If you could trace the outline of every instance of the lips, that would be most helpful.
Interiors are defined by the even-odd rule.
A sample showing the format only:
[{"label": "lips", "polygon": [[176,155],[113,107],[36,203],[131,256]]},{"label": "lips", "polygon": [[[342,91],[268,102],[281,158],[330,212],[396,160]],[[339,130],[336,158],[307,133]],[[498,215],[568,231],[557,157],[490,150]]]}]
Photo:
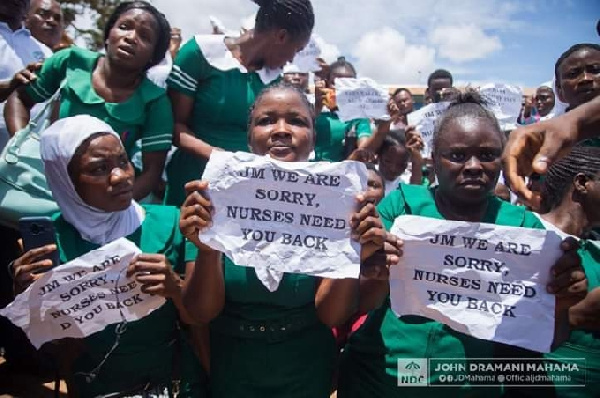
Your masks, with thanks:
[{"label": "lips", "polygon": [[119,50],[117,51],[127,56],[128,57],[134,57],[135,55],[135,51],[132,47],[126,46],[119,46],[117,49]]},{"label": "lips", "polygon": [[117,191],[112,194],[112,196],[119,198],[121,198],[131,196],[133,192],[133,188],[131,187]]}]

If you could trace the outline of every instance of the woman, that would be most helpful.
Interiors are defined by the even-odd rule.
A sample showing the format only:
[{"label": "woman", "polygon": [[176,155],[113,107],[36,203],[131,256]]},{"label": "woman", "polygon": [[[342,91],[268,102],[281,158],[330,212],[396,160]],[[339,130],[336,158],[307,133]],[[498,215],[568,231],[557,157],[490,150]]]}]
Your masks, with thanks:
[{"label": "woman", "polygon": [[[415,131],[414,127],[409,127],[405,130],[391,130],[385,138],[378,152],[378,167],[385,179],[386,188],[385,193],[387,195],[398,187],[401,182],[420,185],[422,183],[424,159],[422,158],[421,151],[423,147],[423,141],[419,134]],[[410,170],[407,170],[410,162]]]},{"label": "woman", "polygon": [[77,47],[62,50],[45,61],[36,81],[13,94],[7,103],[6,118],[8,129],[11,134],[25,127],[30,119],[30,110],[35,103],[43,102],[49,98],[60,88],[60,118],[84,114],[89,114],[106,122],[119,134],[129,156],[133,154],[136,140],[142,139],[143,163],[144,167],[134,186],[134,199],[144,198],[158,185],[164,165],[166,153],[171,147],[173,127],[173,121],[170,102],[164,89],[159,88],[146,78],[145,74],[148,69],[161,61],[169,46],[170,27],[164,16],[148,3],[137,1],[120,3],[108,20],[104,32],[106,56]]},{"label": "woman", "polygon": [[93,117],[82,115],[59,120],[42,134],[40,144],[47,180],[61,211],[55,218],[56,244],[29,251],[14,262],[14,278],[16,286],[23,289],[52,264],[39,258],[55,250],[59,251],[61,263],[70,261],[121,237],[125,237],[137,245],[143,252],[128,267],[128,274],[141,284],[143,292],[160,295],[168,299],[163,306],[138,321],[117,325],[113,325],[82,340],[83,350],[73,362],[70,374],[66,375],[69,392],[76,396],[89,397],[121,392],[131,395],[143,392],[161,394],[171,390],[175,369],[181,370],[183,392],[185,396],[202,396],[199,385],[201,370],[189,348],[181,340],[177,323],[178,311],[184,321],[188,321],[189,317],[181,303],[181,280],[179,276],[187,263],[194,260],[197,250],[185,240],[178,229],[178,209],[162,206],[140,206],[133,199],[134,172],[118,134],[107,124]]},{"label": "woman", "polygon": [[[354,311],[358,290],[358,281],[352,279],[332,280],[297,274],[285,274],[277,290],[271,293],[258,281],[253,268],[238,266],[225,257],[224,266],[221,261],[222,255],[199,242],[198,233],[211,222],[211,204],[206,195],[207,181],[194,181],[185,186],[190,193],[182,209],[181,222],[182,232],[199,247],[200,252],[195,265],[187,268],[183,299],[188,313],[198,321],[211,323],[211,392],[213,397],[329,397],[334,365],[335,345],[330,326],[342,324]],[[314,113],[304,94],[293,87],[276,87],[267,88],[260,94],[251,110],[248,135],[251,152],[287,162],[306,161],[315,143]],[[361,238],[361,258],[382,245],[382,226],[374,217],[375,206],[361,195],[362,209],[370,218],[352,231]]]},{"label": "woman", "polygon": [[174,62],[173,70],[168,80],[169,92],[172,102],[175,121],[174,145],[178,147],[167,167],[167,187],[165,204],[180,206],[186,197],[184,187],[187,182],[199,179],[212,150],[216,148],[231,151],[248,151],[246,135],[248,110],[261,90],[279,78],[283,66],[308,43],[314,24],[314,14],[310,0],[254,0],[259,6],[255,21],[255,29],[246,32],[240,37],[227,37],[223,35],[197,35],[183,46]]},{"label": "woman", "polygon": [[[338,108],[335,99],[335,79],[342,78],[357,78],[355,67],[341,56],[339,59],[328,67],[329,72],[326,80],[320,82],[320,86],[316,86],[315,99],[315,108],[317,112],[315,127],[317,134],[317,139],[315,147],[315,160],[320,161],[338,162],[345,159],[357,148],[367,149],[376,153],[389,129],[390,122],[385,122],[379,125],[374,135],[371,129],[370,119],[362,118],[344,122],[340,120],[336,112]],[[329,110],[325,112],[320,111],[324,106]]]},{"label": "woman", "polygon": [[[547,229],[555,230],[563,236],[573,236],[581,239],[579,251],[588,281],[588,292],[600,287],[600,246],[591,239],[592,228],[600,226],[600,148],[588,147],[575,147],[568,155],[550,167],[541,187],[541,204],[543,212],[541,219]],[[552,352],[544,356],[549,360],[561,363],[573,363],[572,358],[584,358],[586,362],[576,361],[585,376],[569,382],[556,384],[583,384],[584,388],[572,388],[558,387],[555,392],[556,397],[593,397],[600,396],[600,337],[597,332],[582,330],[572,330],[569,339]]]},{"label": "woman", "polygon": [[[422,186],[401,184],[398,190],[385,197],[378,207],[384,226],[389,230],[397,217],[406,214],[459,221],[484,222],[516,227],[542,228],[537,218],[523,208],[510,205],[492,195],[501,167],[500,159],[505,137],[495,117],[483,107],[476,92],[458,95],[457,103],[451,105],[441,118],[434,132],[432,158],[439,185],[431,189]],[[344,353],[340,370],[338,397],[366,397],[457,396],[498,396],[501,392],[500,388],[484,388],[470,389],[468,385],[445,389],[398,387],[398,358],[494,358],[494,342],[474,338],[455,331],[440,323],[424,317],[414,316],[397,317],[390,308],[388,274],[384,267],[381,280],[366,280],[361,283],[360,309],[374,309],[360,329],[352,335]],[[430,382],[438,381],[440,374],[430,369]],[[585,280],[584,275],[573,275],[573,281]],[[576,266],[576,256],[569,252],[570,258]],[[562,286],[551,286],[562,293]],[[388,235],[388,239],[393,241],[398,238]]]}]

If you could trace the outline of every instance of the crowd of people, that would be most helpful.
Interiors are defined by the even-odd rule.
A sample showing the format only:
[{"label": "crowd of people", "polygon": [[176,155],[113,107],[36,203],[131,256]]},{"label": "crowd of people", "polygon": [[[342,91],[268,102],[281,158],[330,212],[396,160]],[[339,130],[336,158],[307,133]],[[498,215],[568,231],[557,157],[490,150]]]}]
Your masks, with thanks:
[{"label": "crowd of people", "polygon": [[[149,2],[138,0],[121,2],[107,20],[101,53],[76,46],[65,32],[58,0],[7,0],[0,3],[0,148],[43,109],[47,125],[40,135],[40,153],[47,184],[60,211],[53,216],[55,243],[22,252],[18,230],[1,222],[0,306],[5,306],[56,265],[48,256],[57,252],[61,265],[123,237],[142,250],[126,270],[146,294],[163,296],[167,302],[151,314],[125,325],[113,324],[85,338],[51,341],[35,351],[21,330],[0,317],[0,343],[9,367],[66,380],[69,397],[330,397],[408,397],[413,396],[600,397],[600,246],[597,242],[600,217],[600,44],[574,44],[556,61],[554,84],[540,86],[532,97],[524,97],[517,130],[505,132],[476,90],[455,88],[452,73],[439,68],[428,77],[423,104],[446,102],[450,105],[436,121],[429,155],[423,155],[424,139],[406,117],[420,105],[408,87],[391,90],[386,120],[339,119],[335,79],[359,77],[360,73],[344,56],[311,75],[293,64],[294,56],[309,43],[317,17],[309,0],[259,0],[254,28],[234,37],[219,30],[181,43],[181,33]],[[568,329],[550,353],[544,354],[469,336],[424,316],[396,316],[390,305],[390,270],[403,257],[403,242],[388,231],[400,215],[556,231],[564,239],[546,290],[556,296],[556,320],[563,320]],[[351,221],[351,237],[360,244],[360,279],[330,279],[286,272],[277,290],[271,292],[258,279],[253,268],[241,266],[200,240],[216,213],[202,174],[213,151],[247,152],[285,162],[364,162],[368,173],[366,190],[358,195]],[[409,358],[512,358],[564,363],[584,357],[582,388],[489,386],[480,388],[466,382],[453,388],[398,387],[398,360]],[[429,382],[439,381],[441,375],[431,370]],[[567,105],[564,115],[556,111],[559,101]]]}]

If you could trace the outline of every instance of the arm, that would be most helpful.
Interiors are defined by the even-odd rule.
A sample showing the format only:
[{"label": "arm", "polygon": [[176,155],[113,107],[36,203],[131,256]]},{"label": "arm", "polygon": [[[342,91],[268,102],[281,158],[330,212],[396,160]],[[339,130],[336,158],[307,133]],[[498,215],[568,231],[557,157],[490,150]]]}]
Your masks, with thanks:
[{"label": "arm", "polygon": [[133,189],[133,193],[134,199],[139,200],[144,198],[157,188],[163,171],[167,152],[165,151],[161,151],[157,152],[142,152],[142,159],[143,169],[140,175],[136,177]]},{"label": "arm", "polygon": [[318,284],[315,299],[315,304],[318,317],[324,324],[330,327],[341,325],[345,322],[356,312],[358,305],[359,282],[355,279],[321,279]]},{"label": "arm", "polygon": [[189,264],[186,268],[186,277],[183,289],[183,304],[195,323],[208,323],[220,313],[225,303],[225,287],[221,253],[212,249],[200,242],[199,237],[200,232],[212,222],[212,206],[210,201],[203,193],[208,189],[208,183],[204,181],[193,181],[185,185],[188,196],[181,209],[180,222],[180,227],[182,234],[198,247],[199,253],[194,264]]},{"label": "arm", "polygon": [[600,287],[597,287],[588,293],[583,300],[571,307],[569,311],[569,322],[573,329],[581,329],[593,331],[600,331]]},{"label": "arm", "polygon": [[423,149],[424,145],[423,141],[419,133],[414,126],[408,126],[405,131],[406,137],[406,146],[411,155],[411,173],[410,184],[418,185],[422,185],[423,170],[422,172],[423,160],[421,150]]},{"label": "arm", "polygon": [[29,84],[37,79],[35,72],[41,68],[42,63],[32,63],[28,65],[27,64],[26,68],[16,73],[11,80],[0,81],[0,102],[6,101],[10,94],[18,88]]},{"label": "arm", "polygon": [[35,103],[25,91],[23,88],[19,88],[8,98],[4,111],[4,116],[6,123],[8,132],[11,137],[18,131],[26,127],[30,120],[31,116],[30,112]]},{"label": "arm", "polygon": [[[361,149],[367,149],[375,153],[378,151],[384,140],[390,130],[391,121],[380,121],[376,121],[377,128],[374,133],[369,136],[365,133],[360,131],[360,127],[357,132],[358,138],[357,146]],[[363,129],[366,127],[361,126]],[[370,130],[370,124],[369,127],[369,132]]]}]

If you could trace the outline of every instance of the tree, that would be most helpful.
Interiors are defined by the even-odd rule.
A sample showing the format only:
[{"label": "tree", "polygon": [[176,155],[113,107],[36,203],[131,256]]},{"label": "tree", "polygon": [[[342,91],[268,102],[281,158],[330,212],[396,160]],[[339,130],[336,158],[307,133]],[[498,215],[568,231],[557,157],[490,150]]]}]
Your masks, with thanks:
[{"label": "tree", "polygon": [[[83,37],[89,49],[98,50],[104,48],[104,40],[103,33],[108,17],[111,15],[115,8],[122,0],[60,0],[61,7],[63,11],[65,23],[65,27],[71,27],[76,38]],[[92,27],[82,27],[80,22],[76,22],[76,17],[81,15],[90,17],[92,23]]]}]

